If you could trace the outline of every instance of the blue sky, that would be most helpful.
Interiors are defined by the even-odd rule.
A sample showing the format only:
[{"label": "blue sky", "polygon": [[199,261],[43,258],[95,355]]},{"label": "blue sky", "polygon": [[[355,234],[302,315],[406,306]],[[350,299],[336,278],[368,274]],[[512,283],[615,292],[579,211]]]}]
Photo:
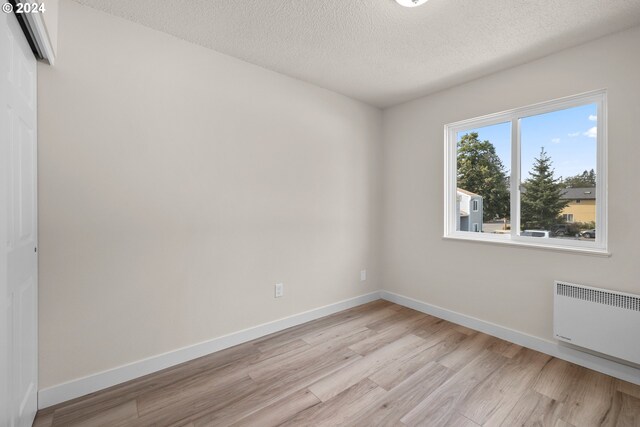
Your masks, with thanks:
[{"label": "blue sky", "polygon": [[[596,169],[596,121],[597,107],[594,103],[587,105],[535,116],[528,117],[521,120],[522,137],[522,180],[528,178],[532,166],[542,146],[552,159],[556,178],[561,176],[566,177],[580,174],[585,170]],[[488,140],[493,143],[508,173],[511,169],[511,123],[504,123],[458,133],[458,139],[463,135],[470,132],[478,132],[480,140]]]}]

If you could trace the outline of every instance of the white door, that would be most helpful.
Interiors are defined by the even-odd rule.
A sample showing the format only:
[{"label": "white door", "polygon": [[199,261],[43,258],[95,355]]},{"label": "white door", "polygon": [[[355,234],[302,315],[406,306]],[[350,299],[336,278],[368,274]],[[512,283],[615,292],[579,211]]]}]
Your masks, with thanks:
[{"label": "white door", "polygon": [[37,409],[37,200],[36,193],[37,129],[36,61],[14,15],[0,12],[0,317],[0,425],[16,427],[31,426]]}]

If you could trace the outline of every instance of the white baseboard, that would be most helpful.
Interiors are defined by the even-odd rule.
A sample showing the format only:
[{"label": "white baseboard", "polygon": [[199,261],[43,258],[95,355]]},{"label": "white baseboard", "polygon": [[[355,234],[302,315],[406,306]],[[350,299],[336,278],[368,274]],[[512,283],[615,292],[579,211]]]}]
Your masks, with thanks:
[{"label": "white baseboard", "polygon": [[38,395],[38,407],[41,409],[98,391],[167,368],[261,337],[360,305],[380,299],[380,292],[373,292],[270,322],[246,329],[207,341],[179,349],[138,361],[54,386],[39,390]]},{"label": "white baseboard", "polygon": [[382,299],[458,324],[487,334],[558,358],[628,382],[640,385],[640,369],[569,347],[558,343],[533,336],[453,311],[436,306],[408,297],[383,290],[380,292]]},{"label": "white baseboard", "polygon": [[361,305],[381,298],[395,303],[517,344],[635,384],[640,385],[640,369],[636,368],[559,344],[436,306],[411,298],[383,290],[342,301],[243,330],[204,342],[165,353],[81,378],[40,390],[38,394],[38,408],[42,409],[134,379],[255,339],[341,311]]}]

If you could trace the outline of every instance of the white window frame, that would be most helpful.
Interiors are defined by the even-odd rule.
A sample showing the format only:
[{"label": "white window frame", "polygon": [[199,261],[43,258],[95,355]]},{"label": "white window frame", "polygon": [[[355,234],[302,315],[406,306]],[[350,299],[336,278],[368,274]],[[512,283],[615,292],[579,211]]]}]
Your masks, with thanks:
[{"label": "white window frame", "polygon": [[472,202],[472,211],[474,212],[478,212],[479,210],[479,201],[477,199],[473,199]]},{"label": "white window frame", "polygon": [[563,220],[567,222],[568,223],[573,223],[574,221],[574,215],[573,213],[570,213],[566,214],[562,214],[563,218]]},{"label": "white window frame", "polygon": [[[604,89],[540,103],[445,125],[445,196],[444,238],[515,245],[608,256],[607,184],[607,94]],[[521,180],[520,137],[520,120],[524,118],[594,103],[597,108],[597,136],[596,215],[596,242],[564,239],[545,239],[518,235],[520,224],[520,184]],[[511,123],[511,170],[510,174],[511,214],[511,232],[503,234],[473,233],[456,230],[457,149],[457,133],[473,129],[499,124],[507,122]]]}]

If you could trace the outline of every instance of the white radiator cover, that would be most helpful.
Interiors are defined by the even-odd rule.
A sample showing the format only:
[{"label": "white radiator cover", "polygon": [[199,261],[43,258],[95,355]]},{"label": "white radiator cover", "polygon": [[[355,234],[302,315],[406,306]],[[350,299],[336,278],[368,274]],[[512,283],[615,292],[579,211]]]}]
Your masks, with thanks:
[{"label": "white radiator cover", "polygon": [[556,280],[554,288],[554,336],[559,340],[636,364],[640,364],[640,296],[636,295],[569,283]]}]

